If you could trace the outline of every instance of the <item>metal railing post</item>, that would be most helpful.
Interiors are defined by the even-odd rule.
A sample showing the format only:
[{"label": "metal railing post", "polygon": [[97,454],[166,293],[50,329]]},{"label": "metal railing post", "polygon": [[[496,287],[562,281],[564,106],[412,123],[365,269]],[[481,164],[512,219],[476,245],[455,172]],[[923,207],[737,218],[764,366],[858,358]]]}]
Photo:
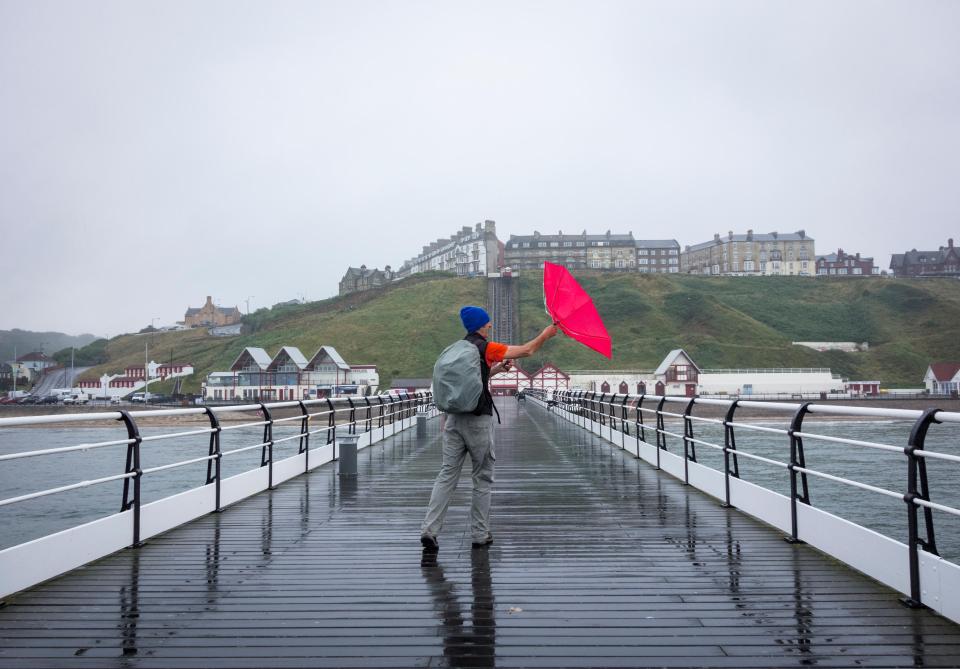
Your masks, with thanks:
[{"label": "metal railing post", "polygon": [[332,460],[336,462],[336,451],[335,430],[336,421],[335,410],[332,400],[329,397],[325,399],[329,410],[326,440],[326,444],[332,445]]},{"label": "metal railing post", "polygon": [[802,423],[811,403],[807,402],[801,405],[793,416],[790,426],[787,432],[790,440],[790,460],[788,467],[790,474],[791,510],[791,534],[786,540],[790,543],[802,543],[798,536],[797,503],[802,502],[809,505],[809,492],[805,473],[801,473],[802,494],[798,494],[797,477],[796,467],[806,468],[802,439],[794,433],[802,431]]},{"label": "metal railing post", "polygon": [[666,400],[666,396],[661,396],[655,413],[656,419],[656,428],[657,446],[656,450],[657,454],[656,463],[656,468],[661,469],[661,463],[660,450],[667,450],[666,441],[666,437],[662,432],[665,428],[662,410]]},{"label": "metal railing post", "polygon": [[[730,500],[730,479],[731,473],[734,477],[739,478],[738,460],[736,454],[736,448],[734,428],[731,424],[734,418],[734,414],[739,404],[739,400],[733,400],[724,418],[724,469],[725,491],[725,501],[723,506],[728,508],[732,507]],[[731,451],[733,454],[733,472],[731,472],[730,464],[731,460]]]},{"label": "metal railing post", "polygon": [[301,435],[299,442],[298,454],[302,453],[305,454],[305,472],[309,472],[309,425],[310,419],[309,412],[304,402],[302,400],[298,401],[303,416],[301,420]]},{"label": "metal railing post", "polygon": [[[629,429],[627,405],[630,398],[630,394],[626,394],[621,405],[621,432],[629,436]],[[624,447],[624,439],[621,437],[621,447]]]},{"label": "metal railing post", "polygon": [[215,482],[215,512],[221,512],[221,467],[222,453],[220,441],[221,428],[219,420],[210,407],[205,407],[205,412],[210,422],[210,426],[213,431],[210,435],[210,440],[208,454],[210,456],[216,456],[212,459],[207,461],[207,469],[206,486]]},{"label": "metal railing post", "polygon": [[264,402],[259,403],[260,409],[266,421],[263,434],[261,460],[261,467],[268,466],[268,490],[274,489],[273,482],[273,463],[274,459],[273,454],[273,421],[272,414]]},{"label": "metal railing post", "polygon": [[377,395],[378,405],[378,423],[377,428],[384,428],[384,418],[383,399],[381,395]]},{"label": "metal railing post", "polygon": [[129,496],[131,478],[124,478],[121,512],[132,509],[133,513],[133,525],[132,548],[141,545],[140,534],[141,488],[142,471],[140,461],[140,448],[142,441],[138,426],[130,413],[122,409],[120,419],[124,424],[127,430],[128,439],[133,439],[133,443],[128,444],[125,467],[125,474],[133,473],[133,498]]},{"label": "metal railing post", "polygon": [[695,444],[690,440],[694,437],[693,432],[692,420],[690,416],[692,410],[695,402],[695,398],[691,398],[686,407],[683,413],[684,433],[683,439],[684,445],[684,483],[689,486],[689,461],[696,462],[696,457]]},{"label": "metal railing post", "polygon": [[644,420],[642,408],[646,393],[642,393],[638,401],[636,410],[638,423],[637,428],[638,440],[637,457],[639,457],[639,441],[646,442]]},{"label": "metal railing post", "polygon": [[347,399],[350,409],[348,419],[348,434],[356,434],[356,427],[355,423],[356,419],[356,413],[354,404],[352,398],[348,397]]},{"label": "metal railing post", "polygon": [[602,433],[602,428],[606,423],[606,419],[604,406],[605,400],[605,393],[601,393],[600,398],[597,404],[598,408],[599,421],[601,428],[601,435]]},{"label": "metal railing post", "polygon": [[368,397],[364,396],[364,401],[366,406],[365,421],[365,427],[364,432],[370,432],[372,429],[372,410],[370,402]]},{"label": "metal railing post", "polygon": [[907,493],[903,496],[908,512],[908,545],[910,588],[911,592],[910,597],[901,598],[901,602],[913,609],[923,607],[919,567],[919,549],[938,555],[935,540],[932,512],[930,508],[924,507],[926,538],[922,540],[919,536],[917,513],[919,508],[914,500],[920,499],[929,502],[929,491],[926,470],[926,461],[916,455],[916,451],[923,450],[929,426],[941,422],[936,419],[937,409],[927,409],[917,420],[911,430],[907,448],[903,449],[908,459],[908,468]]}]

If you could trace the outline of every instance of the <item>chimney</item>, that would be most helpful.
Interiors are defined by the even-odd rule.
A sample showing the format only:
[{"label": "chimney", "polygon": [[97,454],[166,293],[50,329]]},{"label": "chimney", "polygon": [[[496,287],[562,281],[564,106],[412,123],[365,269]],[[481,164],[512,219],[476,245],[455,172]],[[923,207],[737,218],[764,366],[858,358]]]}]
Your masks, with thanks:
[{"label": "chimney", "polygon": [[774,239],[778,239],[778,233],[779,232],[775,231],[771,233],[771,234]]},{"label": "chimney", "polygon": [[560,231],[559,229],[558,234],[561,237],[563,237],[563,233],[561,229]]},{"label": "chimney", "polygon": [[539,231],[535,230],[534,233],[534,238],[539,238],[540,236],[540,235]]},{"label": "chimney", "polygon": [[802,229],[798,231],[798,234],[801,239],[805,239],[806,233],[804,232],[806,231]]},{"label": "chimney", "polygon": [[605,236],[609,239],[611,236],[611,231],[608,229],[605,234]]},{"label": "chimney", "polygon": [[728,231],[728,240],[731,241],[733,240],[733,233],[732,231]]},{"label": "chimney", "polygon": [[752,229],[748,229],[747,234],[747,241],[753,241],[753,231]]},{"label": "chimney", "polygon": [[205,306],[209,306],[212,305],[212,297],[210,296],[206,296],[206,302]]},{"label": "chimney", "polygon": [[721,241],[720,240],[720,236],[719,233],[715,233],[714,237],[714,241],[717,242]]},{"label": "chimney", "polygon": [[861,257],[859,252],[857,252],[855,256],[856,260],[859,261],[860,261]]},{"label": "chimney", "polygon": [[954,246],[954,242],[953,238],[949,238],[948,241],[948,248],[952,248]]}]

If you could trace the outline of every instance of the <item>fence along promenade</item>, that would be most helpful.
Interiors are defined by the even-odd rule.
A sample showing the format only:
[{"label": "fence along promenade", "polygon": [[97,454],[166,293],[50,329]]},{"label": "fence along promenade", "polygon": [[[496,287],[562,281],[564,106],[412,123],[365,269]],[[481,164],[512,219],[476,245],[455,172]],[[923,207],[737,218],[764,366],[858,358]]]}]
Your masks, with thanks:
[{"label": "fence along promenade", "polygon": [[[927,607],[956,622],[960,622],[960,566],[938,556],[933,510],[960,517],[960,509],[931,501],[926,465],[929,459],[960,467],[960,455],[923,450],[929,428],[938,423],[960,424],[960,413],[932,409],[918,410],[694,398],[650,395],[612,394],[563,390],[549,395],[543,390],[527,391],[568,420],[690,485],[783,531],[790,542],[807,543],[905,595],[901,602],[910,607]],[[908,534],[903,543],[815,507],[809,497],[808,475],[905,502]],[[805,461],[804,439],[904,455],[904,490],[895,491],[810,468]],[[811,416],[914,420],[907,444],[900,446],[814,433],[803,428],[804,419]],[[761,462],[788,471],[790,486],[789,497],[739,478],[739,457]],[[784,438],[789,460],[781,461],[736,449],[737,430],[760,432]],[[738,421],[735,413],[743,408],[789,418],[787,429]],[[723,454],[723,472],[697,462],[696,446],[713,449]],[[695,437],[695,424],[720,425],[724,435],[722,444]],[[693,412],[698,406],[719,409],[724,418],[700,417]],[[683,434],[666,429],[666,419],[682,421]],[[667,437],[682,443],[682,454],[668,450]]]},{"label": "fence along promenade", "polygon": [[[12,427],[92,423],[106,421],[120,424],[125,433],[124,438],[0,455],[0,464],[25,458],[54,457],[66,453],[126,446],[122,474],[81,481],[0,500],[1,507],[69,491],[122,481],[120,512],[0,551],[0,599],[122,549],[139,546],[146,539],[262,492],[338,458],[336,430],[345,428],[358,435],[357,448],[362,449],[413,426],[418,409],[435,416],[430,393],[417,392],[342,399],[328,399],[138,411],[121,411],[0,418],[0,428]],[[206,462],[207,466],[203,485],[147,504],[142,504],[141,482],[154,473]],[[141,468],[141,451],[146,445],[191,437],[208,437],[207,454],[150,468]],[[204,417],[210,426],[175,433],[141,436],[139,423],[149,418]],[[234,476],[222,478],[222,459],[256,449],[261,451],[260,466]],[[263,428],[261,441],[225,451],[221,449],[221,433],[251,427]],[[297,440],[297,454],[275,460],[275,446]],[[254,414],[254,421],[220,424],[223,414]],[[296,434],[274,439],[274,427],[286,425],[300,426]],[[291,414],[283,417],[274,416],[279,411]]]}]

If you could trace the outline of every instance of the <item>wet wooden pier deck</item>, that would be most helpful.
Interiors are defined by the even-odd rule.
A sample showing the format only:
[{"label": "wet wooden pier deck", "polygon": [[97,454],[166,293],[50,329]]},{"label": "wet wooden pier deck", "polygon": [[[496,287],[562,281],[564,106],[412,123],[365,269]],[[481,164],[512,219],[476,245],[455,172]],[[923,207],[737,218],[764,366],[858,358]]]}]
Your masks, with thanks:
[{"label": "wet wooden pier deck", "polygon": [[787,545],[777,532],[692,490],[537,407],[502,401],[493,518],[496,543],[487,550],[472,550],[466,530],[469,482],[465,475],[440,538],[441,550],[434,560],[420,552],[418,527],[439,462],[438,421],[431,421],[429,438],[417,439],[414,429],[362,452],[358,481],[344,484],[330,466],[239,504],[14,597],[0,611],[0,667],[592,667],[960,666],[960,627],[927,611],[903,608],[892,591],[803,546]]}]

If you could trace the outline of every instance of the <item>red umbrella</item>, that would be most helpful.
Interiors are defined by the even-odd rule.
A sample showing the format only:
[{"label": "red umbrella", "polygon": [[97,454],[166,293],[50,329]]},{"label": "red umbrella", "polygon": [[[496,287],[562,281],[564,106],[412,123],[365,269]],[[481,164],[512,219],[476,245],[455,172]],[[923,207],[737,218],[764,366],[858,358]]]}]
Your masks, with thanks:
[{"label": "red umbrella", "polygon": [[611,359],[612,350],[610,337],[590,297],[563,266],[544,262],[544,297],[547,312],[562,331],[570,337]]}]

